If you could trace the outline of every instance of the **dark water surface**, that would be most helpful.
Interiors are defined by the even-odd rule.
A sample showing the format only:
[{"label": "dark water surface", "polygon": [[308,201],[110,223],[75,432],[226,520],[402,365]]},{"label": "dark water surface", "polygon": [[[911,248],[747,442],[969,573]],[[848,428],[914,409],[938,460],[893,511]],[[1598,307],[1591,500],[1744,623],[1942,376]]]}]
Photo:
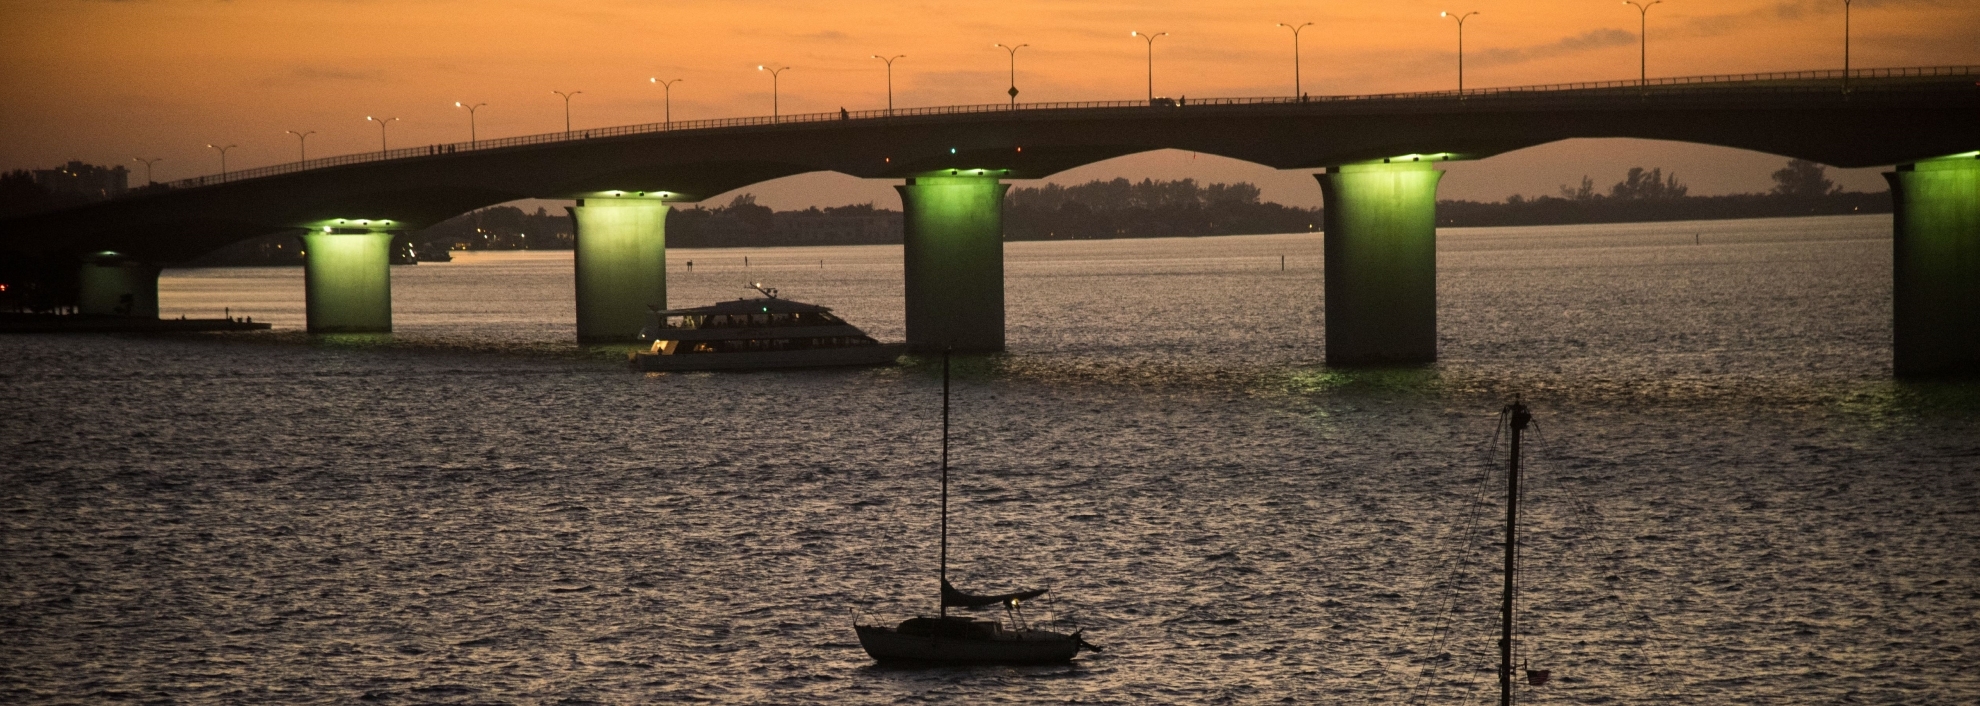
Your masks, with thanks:
[{"label": "dark water surface", "polygon": [[[249,314],[278,328],[258,335],[0,337],[0,702],[580,703],[727,702],[1449,703],[1495,699],[1498,512],[1491,458],[1497,409],[1515,392],[1533,403],[1522,652],[1555,681],[1521,691],[1524,703],[1975,703],[1980,690],[1980,386],[1890,380],[1890,220],[1868,217],[1444,231],[1440,259],[1442,362],[1428,369],[1347,372],[1324,369],[1318,236],[1009,244],[1009,354],[957,361],[953,555],[960,586],[977,590],[1052,586],[1039,610],[1077,620],[1106,651],[1060,667],[899,670],[872,667],[848,626],[855,613],[894,619],[933,605],[939,370],[929,360],[871,370],[645,375],[573,343],[568,253],[474,254],[452,263],[394,268],[395,336],[310,338],[302,334],[300,269],[168,270],[160,288],[167,315]],[[902,336],[898,247],[673,252],[673,304],[737,297],[745,277],[832,307],[885,340]]]}]

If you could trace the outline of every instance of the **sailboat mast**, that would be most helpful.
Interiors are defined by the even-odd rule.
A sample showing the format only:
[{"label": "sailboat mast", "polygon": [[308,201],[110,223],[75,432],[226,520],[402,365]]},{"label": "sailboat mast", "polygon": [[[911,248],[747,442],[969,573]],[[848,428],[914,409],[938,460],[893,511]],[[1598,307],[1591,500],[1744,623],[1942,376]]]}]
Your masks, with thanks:
[{"label": "sailboat mast", "polygon": [[1502,635],[1499,645],[1501,658],[1499,677],[1501,689],[1500,706],[1511,706],[1513,669],[1512,660],[1513,634],[1513,610],[1515,591],[1516,536],[1522,436],[1531,419],[1530,413],[1516,395],[1514,403],[1507,407],[1511,427],[1510,446],[1510,458],[1507,477],[1507,510],[1505,532],[1504,581],[1501,613]]},{"label": "sailboat mast", "polygon": [[948,519],[947,515],[948,493],[948,451],[950,424],[950,353],[945,349],[943,360],[942,435],[941,454],[941,524],[940,569],[938,591],[939,616],[946,618],[946,602],[944,593],[948,584],[946,580],[946,567],[948,552]]}]

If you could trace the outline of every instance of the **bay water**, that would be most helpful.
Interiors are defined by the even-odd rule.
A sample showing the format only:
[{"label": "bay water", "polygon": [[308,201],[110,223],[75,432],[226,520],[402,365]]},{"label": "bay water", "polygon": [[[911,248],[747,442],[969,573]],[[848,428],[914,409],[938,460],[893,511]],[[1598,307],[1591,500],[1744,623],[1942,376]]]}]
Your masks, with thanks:
[{"label": "bay water", "polygon": [[[1980,685],[1980,385],[1892,380],[1890,216],[1442,230],[1439,245],[1439,363],[1414,369],[1326,369],[1319,234],[1006,244],[1009,352],[955,360],[951,576],[967,591],[1053,588],[1028,614],[1077,624],[1104,650],[1063,666],[902,669],[875,666],[856,645],[852,622],[901,620],[935,605],[940,361],[910,357],[894,368],[646,375],[625,366],[623,348],[576,346],[569,252],[469,252],[450,262],[393,268],[393,335],[307,336],[300,267],[167,270],[159,287],[165,317],[251,316],[274,331],[199,335],[0,336],[0,700],[17,703],[1482,703],[1494,699],[1504,447],[1498,413],[1517,394],[1535,410],[1525,485],[1519,634],[1521,662],[1554,678],[1520,690],[1523,703],[1975,703]],[[750,280],[831,308],[886,342],[903,338],[898,246],[671,251],[669,303],[689,307],[743,296]]]}]

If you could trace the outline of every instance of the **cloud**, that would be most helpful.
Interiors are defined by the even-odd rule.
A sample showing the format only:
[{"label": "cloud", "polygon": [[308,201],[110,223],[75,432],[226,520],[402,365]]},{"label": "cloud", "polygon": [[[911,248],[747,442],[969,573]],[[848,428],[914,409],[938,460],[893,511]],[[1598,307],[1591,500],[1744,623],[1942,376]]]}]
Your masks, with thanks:
[{"label": "cloud", "polygon": [[[1844,4],[1833,0],[1778,0],[1772,3],[1741,12],[1694,16],[1682,22],[1680,28],[1685,35],[1707,37],[1724,36],[1752,26],[1786,22],[1801,22],[1844,15]],[[1913,7],[1939,8],[1957,6],[1946,0],[1856,0],[1855,7],[1859,12],[1868,8]]]},{"label": "cloud", "polygon": [[322,86],[326,84],[381,83],[385,81],[385,71],[377,69],[358,69],[305,64],[294,66],[283,72],[266,76],[252,82],[261,88],[290,88]]},{"label": "cloud", "polygon": [[1498,48],[1481,50],[1468,60],[1479,66],[1509,65],[1582,53],[1610,47],[1634,44],[1637,40],[1636,33],[1611,28],[1594,30],[1563,38],[1551,43],[1535,46],[1515,48]]},{"label": "cloud", "polygon": [[373,82],[384,80],[383,70],[361,70],[304,65],[295,67],[290,72],[288,78],[300,81],[313,82],[350,81]]}]

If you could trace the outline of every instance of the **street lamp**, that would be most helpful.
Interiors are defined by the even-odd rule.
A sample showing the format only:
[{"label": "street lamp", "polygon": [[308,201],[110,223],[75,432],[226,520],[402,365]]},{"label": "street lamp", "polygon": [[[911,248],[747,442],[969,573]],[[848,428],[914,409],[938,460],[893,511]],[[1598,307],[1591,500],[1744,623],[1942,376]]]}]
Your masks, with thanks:
[{"label": "street lamp", "polygon": [[1463,89],[1463,25],[1466,18],[1480,13],[1474,11],[1455,16],[1449,12],[1441,12],[1439,16],[1452,18],[1457,21],[1458,29],[1458,92],[1461,96]]},{"label": "street lamp", "polygon": [[566,136],[568,140],[571,131],[570,106],[570,101],[573,96],[583,93],[582,91],[562,92],[553,90],[553,93],[562,96],[564,103],[564,110],[566,121]]},{"label": "street lamp", "polygon": [[1647,12],[1650,7],[1661,3],[1662,0],[1652,0],[1648,4],[1640,3],[1635,0],[1623,0],[1623,4],[1635,6],[1639,10],[1640,18],[1640,75],[1639,86],[1647,86]]},{"label": "street lamp", "polygon": [[134,157],[132,161],[138,161],[144,163],[146,167],[147,184],[154,184],[155,180],[152,177],[152,165],[158,161],[163,161],[163,158],[138,158]]},{"label": "street lamp", "polygon": [[778,79],[780,73],[791,68],[787,66],[774,69],[770,69],[763,65],[756,67],[761,71],[767,71],[772,75],[773,81],[773,122],[777,122],[779,114]]},{"label": "street lamp", "polygon": [[900,58],[905,58],[905,55],[897,55],[889,57],[883,57],[879,55],[872,55],[872,58],[881,59],[886,65],[888,106],[887,110],[890,117],[893,113],[893,100],[891,84],[891,67],[893,62]]},{"label": "street lamp", "polygon": [[487,105],[484,103],[478,103],[470,105],[457,101],[455,105],[459,108],[465,108],[470,114],[470,141],[471,149],[478,141],[476,127],[476,112],[478,108]]},{"label": "street lamp", "polygon": [[237,145],[230,144],[225,146],[217,146],[209,143],[207,147],[215,149],[219,152],[221,170],[220,175],[223,180],[227,174],[226,157],[226,152],[231,149],[235,148]]},{"label": "street lamp", "polygon": [[671,84],[684,80],[679,78],[664,81],[660,81],[655,77],[649,79],[650,83],[654,83],[663,87],[663,97],[665,105],[665,122],[669,127],[671,124]]},{"label": "street lamp", "polygon": [[388,151],[386,135],[386,127],[391,122],[400,121],[395,117],[391,118],[379,119],[372,116],[367,116],[366,121],[377,122],[381,131],[381,153]]},{"label": "street lamp", "polygon": [[1017,50],[1028,46],[1028,44],[1020,44],[1015,46],[1011,46],[998,43],[993,46],[1006,49],[1010,56],[1010,87],[1007,92],[1010,98],[1010,105],[1014,110],[1015,104],[1015,98],[1019,94],[1019,90],[1015,86],[1015,54]]},{"label": "street lamp", "polygon": [[1147,55],[1148,97],[1152,103],[1153,98],[1152,85],[1152,43],[1156,38],[1169,35],[1166,32],[1158,33],[1152,35],[1135,31],[1131,31],[1130,35],[1142,38],[1146,41],[1147,47]]},{"label": "street lamp", "polygon": [[1291,29],[1293,34],[1295,50],[1295,97],[1304,100],[1304,94],[1301,89],[1300,80],[1299,35],[1304,28],[1312,25],[1313,23],[1308,22],[1295,26],[1285,23],[1278,23],[1277,26]]},{"label": "street lamp", "polygon": [[299,138],[299,161],[307,162],[306,151],[306,137],[315,131],[308,131],[300,132],[289,130],[285,133],[295,135]]},{"label": "street lamp", "polygon": [[1850,12],[1851,0],[1844,0],[1845,8],[1845,31],[1843,85],[1843,92],[1847,94],[1850,90]]}]

